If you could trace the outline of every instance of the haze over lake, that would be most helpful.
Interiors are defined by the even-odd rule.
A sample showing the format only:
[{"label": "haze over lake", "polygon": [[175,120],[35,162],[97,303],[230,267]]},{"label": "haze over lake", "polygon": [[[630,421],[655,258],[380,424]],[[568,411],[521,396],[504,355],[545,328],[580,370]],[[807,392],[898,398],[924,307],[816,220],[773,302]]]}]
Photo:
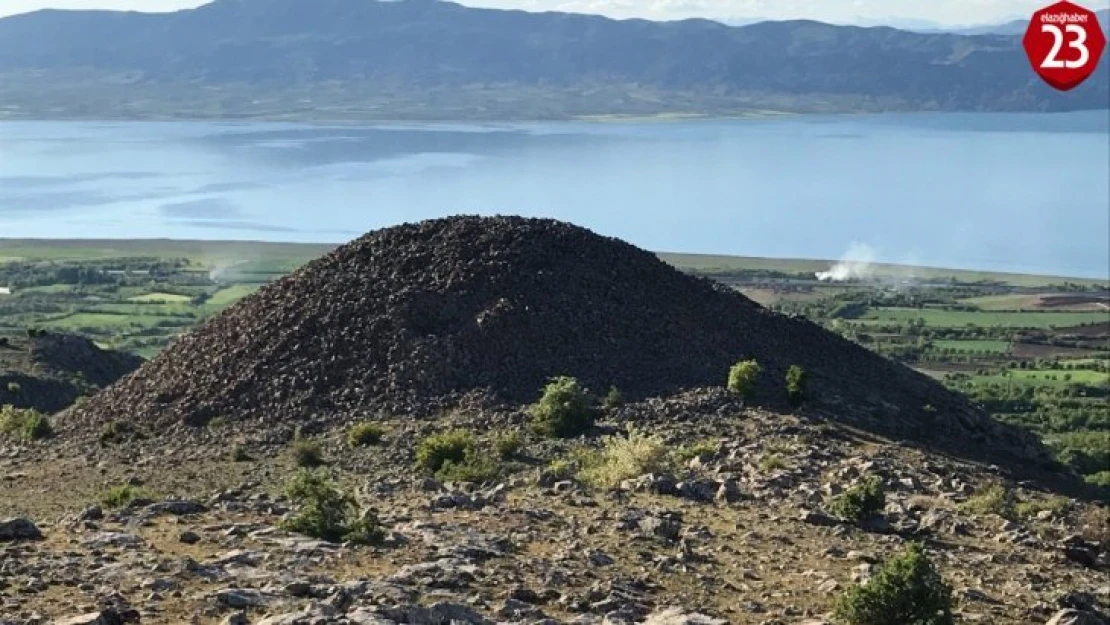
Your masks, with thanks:
[{"label": "haze over lake", "polygon": [[850,248],[870,248],[878,261],[1104,278],[1110,264],[1110,122],[1105,111],[1062,114],[931,114],[644,123],[409,124],[325,125],[264,123],[0,122],[0,237],[97,238],[173,238],[342,242],[376,227],[457,213],[509,213],[560,218],[660,251],[787,257],[837,258]]}]

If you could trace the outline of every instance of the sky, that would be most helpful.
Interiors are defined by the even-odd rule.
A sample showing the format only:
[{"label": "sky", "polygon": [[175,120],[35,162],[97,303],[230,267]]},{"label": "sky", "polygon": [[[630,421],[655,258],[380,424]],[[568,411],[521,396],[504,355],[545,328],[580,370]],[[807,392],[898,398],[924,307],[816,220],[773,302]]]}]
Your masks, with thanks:
[{"label": "sky", "polygon": [[[1027,16],[1051,1],[1047,0],[706,0],[462,0],[467,5],[542,11],[553,10],[603,14],[618,18],[637,17],[652,19],[678,19],[690,17],[703,17],[723,20],[808,18],[837,23],[924,25],[931,23],[948,26],[998,23]],[[203,5],[203,0],[0,0],[0,16],[47,8],[87,9],[100,8],[151,11],[164,11]],[[1110,0],[1080,0],[1080,4],[1095,10],[1110,7]]]}]

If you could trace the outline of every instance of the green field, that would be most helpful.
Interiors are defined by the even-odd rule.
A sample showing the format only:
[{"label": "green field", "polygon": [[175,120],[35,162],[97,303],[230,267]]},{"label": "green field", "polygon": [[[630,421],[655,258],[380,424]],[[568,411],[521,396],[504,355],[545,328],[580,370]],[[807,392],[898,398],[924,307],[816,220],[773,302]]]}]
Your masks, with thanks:
[{"label": "green field", "polygon": [[178,294],[158,292],[153,292],[127,298],[128,301],[162,304],[167,303],[186,303],[192,299],[187,296]]},{"label": "green field", "polygon": [[954,311],[938,309],[898,308],[872,308],[861,318],[867,322],[888,323],[905,323],[924,318],[925,325],[931,327],[963,327],[971,325],[982,327],[1032,328],[1061,328],[1078,326],[1088,324],[1110,322],[1110,312],[994,312]]},{"label": "green field", "polygon": [[1011,341],[989,340],[934,340],[933,347],[941,349],[951,349],[959,352],[1004,354],[1009,353],[1011,346]]},{"label": "green field", "polygon": [[233,304],[244,297],[257,291],[259,287],[256,285],[236,285],[224,288],[213,294],[206,304],[206,308],[215,309],[222,309]]}]

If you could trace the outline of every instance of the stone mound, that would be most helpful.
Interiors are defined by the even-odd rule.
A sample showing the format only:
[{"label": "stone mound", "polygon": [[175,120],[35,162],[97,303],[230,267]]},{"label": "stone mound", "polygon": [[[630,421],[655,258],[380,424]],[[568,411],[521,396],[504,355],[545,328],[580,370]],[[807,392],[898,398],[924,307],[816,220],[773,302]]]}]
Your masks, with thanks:
[{"label": "stone mound", "polygon": [[62,410],[73,403],[77,398],[109,385],[140,367],[143,361],[140,357],[123,352],[102,349],[90,340],[81,336],[50,332],[36,332],[33,337],[26,334],[0,334],[0,405],[9,404],[21,408],[33,408],[41,412],[50,413]]},{"label": "stone mound", "polygon": [[929,378],[880,357],[805,320],[777,315],[719,284],[682,273],[646,251],[569,224],[549,220],[470,216],[434,220],[373,231],[265,288],[180,339],[137,372],[70,412],[75,423],[127,420],[144,423],[156,431],[180,424],[201,425],[209,419],[287,421],[330,415],[352,416],[387,411],[396,414],[430,414],[478,396],[512,406],[534,401],[546,380],[555,375],[574,375],[596,393],[615,385],[632,401],[725,383],[729,367],[741,358],[756,358],[764,367],[757,402],[766,405],[785,405],[784,375],[790,365],[801,365],[809,374],[810,409],[893,436],[952,441],[1038,455],[1043,451],[1031,437],[996,423]]}]

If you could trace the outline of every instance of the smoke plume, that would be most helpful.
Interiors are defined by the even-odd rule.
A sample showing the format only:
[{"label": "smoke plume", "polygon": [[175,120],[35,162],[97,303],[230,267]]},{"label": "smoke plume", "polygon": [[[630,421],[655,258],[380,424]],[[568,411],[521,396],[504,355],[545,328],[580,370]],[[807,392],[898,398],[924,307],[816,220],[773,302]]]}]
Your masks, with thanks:
[{"label": "smoke plume", "polygon": [[863,243],[853,242],[843,257],[827,271],[815,273],[816,277],[819,281],[840,282],[855,280],[868,280],[874,275],[874,265],[876,257],[874,249]]}]

